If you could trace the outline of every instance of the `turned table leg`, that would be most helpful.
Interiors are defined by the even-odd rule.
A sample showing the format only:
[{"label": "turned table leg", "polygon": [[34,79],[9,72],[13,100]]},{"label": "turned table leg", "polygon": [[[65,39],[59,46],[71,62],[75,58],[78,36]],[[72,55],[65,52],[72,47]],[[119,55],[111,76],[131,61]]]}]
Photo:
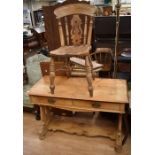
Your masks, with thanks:
[{"label": "turned table leg", "polygon": [[118,130],[116,134],[116,144],[115,148],[116,152],[121,152],[122,150],[122,114],[119,114],[118,119]]},{"label": "turned table leg", "polygon": [[54,94],[55,85],[54,84],[55,75],[55,71],[54,58],[51,57],[50,68],[50,89],[52,94]]},{"label": "turned table leg", "polygon": [[92,80],[91,67],[90,65],[89,58],[87,55],[85,59],[86,72],[86,76],[88,84],[88,88],[90,96],[92,97],[93,95],[93,91]]},{"label": "turned table leg", "polygon": [[42,130],[39,136],[39,139],[42,140],[44,139],[48,131],[48,126],[50,122],[50,113],[48,107],[40,106],[41,118],[41,119],[43,122],[44,123],[43,126]]}]

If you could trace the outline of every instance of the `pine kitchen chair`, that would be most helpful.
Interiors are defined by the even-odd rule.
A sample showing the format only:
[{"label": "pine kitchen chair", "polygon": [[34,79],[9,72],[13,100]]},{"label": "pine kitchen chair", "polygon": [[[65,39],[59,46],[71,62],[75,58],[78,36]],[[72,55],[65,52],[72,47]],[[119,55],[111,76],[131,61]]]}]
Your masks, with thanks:
[{"label": "pine kitchen chair", "polygon": [[76,57],[80,56],[84,57],[85,63],[86,77],[88,84],[88,90],[91,98],[93,95],[93,87],[92,82],[93,76],[92,63],[90,58],[89,55],[92,48],[91,47],[92,30],[93,24],[93,18],[95,14],[96,10],[96,7],[88,4],[80,4],[76,3],[74,4],[69,4],[62,6],[59,7],[54,10],[54,15],[55,13],[58,22],[58,26],[60,39],[61,46],[58,48],[54,50],[50,51],[51,58],[50,69],[50,89],[52,94],[54,94],[55,84],[54,86],[55,72],[55,58],[61,57],[65,59],[66,64],[64,68],[65,69],[68,76],[69,78],[71,70],[70,61],[70,57]]}]

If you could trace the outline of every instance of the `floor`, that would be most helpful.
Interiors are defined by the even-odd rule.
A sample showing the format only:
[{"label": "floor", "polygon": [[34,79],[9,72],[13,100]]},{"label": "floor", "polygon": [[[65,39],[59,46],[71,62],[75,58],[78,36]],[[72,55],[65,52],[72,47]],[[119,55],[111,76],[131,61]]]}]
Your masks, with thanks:
[{"label": "floor", "polygon": [[131,153],[131,137],[129,136],[126,142],[123,147],[122,153],[116,153],[114,150],[114,141],[111,140],[107,138],[101,137],[90,137],[82,136],[72,135],[62,132],[56,132],[54,133],[50,132],[44,140],[39,140],[38,136],[40,131],[41,131],[42,126],[42,122],[41,121],[37,121],[32,113],[28,113],[24,112],[23,117],[23,146],[24,144],[23,149],[24,155],[117,155],[115,154],[124,155],[130,155]]}]

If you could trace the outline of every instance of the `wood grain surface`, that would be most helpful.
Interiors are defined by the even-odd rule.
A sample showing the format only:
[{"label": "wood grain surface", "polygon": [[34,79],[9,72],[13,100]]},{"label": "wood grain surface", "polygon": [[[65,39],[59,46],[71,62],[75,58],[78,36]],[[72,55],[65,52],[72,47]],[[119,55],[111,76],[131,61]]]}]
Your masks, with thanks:
[{"label": "wood grain surface", "polygon": [[50,93],[50,89],[49,87],[50,85],[49,80],[49,76],[45,76],[39,80],[27,93],[31,96],[39,96],[57,98],[62,99],[60,98],[67,99],[75,99],[79,100],[96,101],[111,102],[118,103],[128,103],[127,87],[127,83],[126,80],[114,79],[106,79],[96,78],[93,82],[94,89],[94,93],[93,97],[90,97],[87,88],[87,82],[85,78],[80,78],[74,77],[68,78],[64,76],[56,76],[55,81],[56,86],[58,86],[55,89],[55,93],[53,94]]}]

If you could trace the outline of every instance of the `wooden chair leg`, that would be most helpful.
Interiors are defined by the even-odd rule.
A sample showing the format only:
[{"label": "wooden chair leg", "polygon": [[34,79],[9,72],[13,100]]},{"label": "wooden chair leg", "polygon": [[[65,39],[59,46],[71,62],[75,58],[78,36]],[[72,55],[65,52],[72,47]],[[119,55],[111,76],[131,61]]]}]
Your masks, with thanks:
[{"label": "wooden chair leg", "polygon": [[54,84],[55,74],[55,70],[54,59],[55,58],[51,57],[50,68],[50,89],[52,94],[54,94],[55,85]]},{"label": "wooden chair leg", "polygon": [[70,58],[66,57],[65,61],[67,62],[65,62],[66,68],[65,66],[66,70],[66,74],[68,78],[71,76],[71,69]]},{"label": "wooden chair leg", "polygon": [[95,80],[95,74],[93,70],[93,66],[90,56],[88,56],[90,65],[91,67],[91,72],[93,80]]},{"label": "wooden chair leg", "polygon": [[86,76],[88,84],[88,88],[90,96],[91,98],[93,96],[93,92],[92,79],[91,68],[89,60],[89,57],[87,56],[86,55],[85,60],[86,74]]}]

